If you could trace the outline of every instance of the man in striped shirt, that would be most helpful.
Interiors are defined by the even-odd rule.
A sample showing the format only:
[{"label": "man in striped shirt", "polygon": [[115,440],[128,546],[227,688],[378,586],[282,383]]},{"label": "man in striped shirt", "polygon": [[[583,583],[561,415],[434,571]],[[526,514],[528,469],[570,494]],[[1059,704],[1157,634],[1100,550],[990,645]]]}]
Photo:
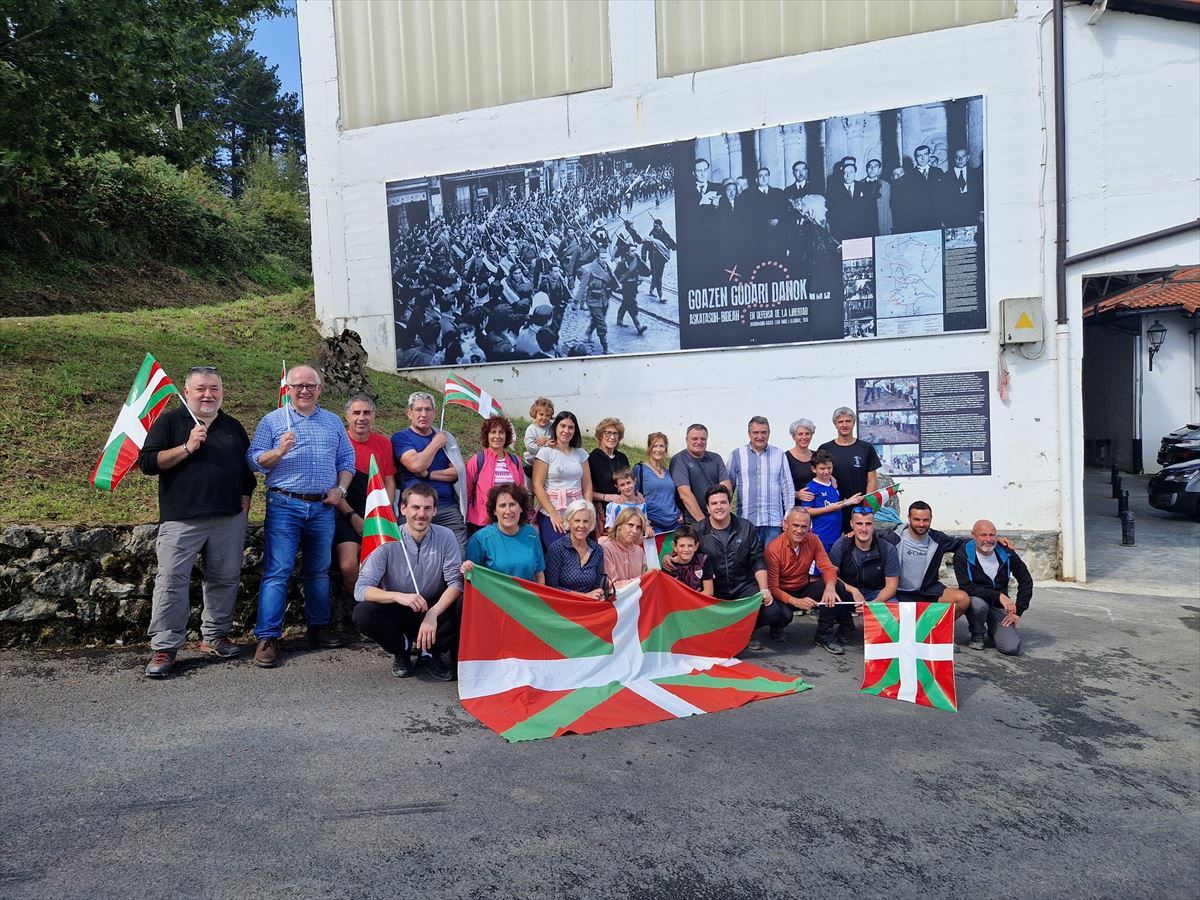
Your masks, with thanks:
[{"label": "man in striped shirt", "polygon": [[753,416],[748,423],[749,444],[733,449],[727,466],[736,492],[736,515],[749,521],[756,528],[761,544],[765,546],[782,533],[783,517],[793,505],[794,489],[784,450],[769,444],[770,428],[768,420],[762,416]]}]

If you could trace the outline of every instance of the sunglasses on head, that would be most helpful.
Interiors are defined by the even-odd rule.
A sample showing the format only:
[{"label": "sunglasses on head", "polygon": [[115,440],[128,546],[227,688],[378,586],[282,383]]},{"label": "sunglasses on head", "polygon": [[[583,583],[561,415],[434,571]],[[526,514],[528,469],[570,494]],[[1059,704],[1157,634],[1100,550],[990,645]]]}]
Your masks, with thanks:
[{"label": "sunglasses on head", "polygon": [[211,374],[217,374],[217,367],[210,365],[201,365],[189,368],[188,375],[200,373]]}]

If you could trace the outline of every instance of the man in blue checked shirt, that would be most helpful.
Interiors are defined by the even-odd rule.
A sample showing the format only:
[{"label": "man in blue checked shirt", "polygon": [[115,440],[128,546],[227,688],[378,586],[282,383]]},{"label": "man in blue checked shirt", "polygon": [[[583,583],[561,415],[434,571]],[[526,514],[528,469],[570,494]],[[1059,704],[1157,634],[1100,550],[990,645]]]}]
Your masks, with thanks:
[{"label": "man in blue checked shirt", "polygon": [[768,443],[770,435],[769,421],[764,416],[753,416],[748,423],[749,444],[733,449],[727,466],[737,498],[736,515],[746,519],[755,527],[763,548],[782,533],[784,517],[794,504],[794,487],[784,451]]},{"label": "man in blue checked shirt", "polygon": [[266,669],[277,666],[288,584],[298,551],[302,551],[305,606],[309,639],[313,646],[332,648],[342,643],[330,626],[329,572],[334,524],[334,508],[345,495],[355,472],[354,451],[340,417],[317,406],[322,387],[319,374],[309,366],[295,366],[286,377],[289,404],[266,415],[258,423],[245,458],[252,469],[266,474],[267,489],[263,570],[255,632],[257,644],[253,663]]}]

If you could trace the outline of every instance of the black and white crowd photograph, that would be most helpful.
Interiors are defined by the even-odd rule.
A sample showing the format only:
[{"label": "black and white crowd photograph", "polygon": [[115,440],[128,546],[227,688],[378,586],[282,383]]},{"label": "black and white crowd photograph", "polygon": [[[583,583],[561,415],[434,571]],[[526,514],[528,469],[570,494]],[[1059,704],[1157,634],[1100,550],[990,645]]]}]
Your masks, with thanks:
[{"label": "black and white crowd photograph", "polygon": [[388,184],[388,199],[398,368],[669,351],[679,349],[673,182],[668,147],[657,146]]}]

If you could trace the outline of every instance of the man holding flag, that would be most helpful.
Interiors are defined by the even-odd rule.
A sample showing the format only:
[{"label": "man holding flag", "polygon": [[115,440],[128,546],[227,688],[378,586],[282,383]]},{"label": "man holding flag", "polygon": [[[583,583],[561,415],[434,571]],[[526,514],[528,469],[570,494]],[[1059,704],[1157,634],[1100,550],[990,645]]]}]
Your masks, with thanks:
[{"label": "man holding flag", "polygon": [[371,462],[374,458],[390,507],[395,502],[395,466],[391,445],[387,437],[372,430],[376,414],[376,402],[366,393],[358,393],[350,397],[344,408],[348,436],[354,449],[356,471],[346,496],[338,501],[335,511],[334,541],[336,558],[346,591],[352,594],[358,577],[360,557],[366,516]]},{"label": "man holding flag", "polygon": [[299,549],[303,554],[304,596],[311,644],[328,648],[341,646],[341,641],[330,627],[329,578],[335,506],[345,498],[355,469],[355,452],[338,416],[317,406],[322,387],[319,374],[309,366],[295,366],[287,375],[288,404],[265,415],[259,422],[245,457],[252,469],[266,473],[267,497],[263,567],[255,632],[258,641],[253,662],[262,669],[277,666],[289,580]]},{"label": "man holding flag", "polygon": [[175,408],[159,417],[149,431],[137,462],[145,475],[158,476],[160,523],[156,544],[157,566],[149,631],[154,656],[144,671],[148,678],[165,678],[174,666],[177,653],[186,644],[190,577],[197,554],[203,552],[203,605],[200,652],[220,658],[236,657],[242,651],[228,638],[240,579],[248,510],[256,479],[244,460],[250,441],[241,423],[221,411],[224,384],[214,366],[198,366],[190,369],[184,383],[184,407]]}]

